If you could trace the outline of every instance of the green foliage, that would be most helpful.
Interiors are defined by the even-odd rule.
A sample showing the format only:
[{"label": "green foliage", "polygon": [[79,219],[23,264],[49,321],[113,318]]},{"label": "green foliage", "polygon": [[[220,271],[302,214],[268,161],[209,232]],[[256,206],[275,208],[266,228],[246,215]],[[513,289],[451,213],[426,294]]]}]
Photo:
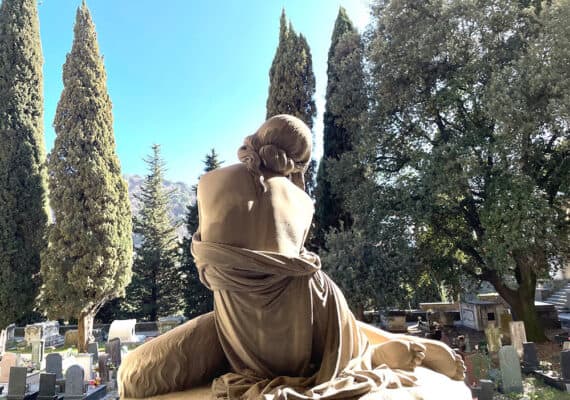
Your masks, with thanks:
[{"label": "green foliage", "polygon": [[[191,251],[192,239],[192,235],[199,229],[198,206],[196,202],[187,207],[186,221],[185,222],[188,234],[183,240],[181,246],[181,266],[183,274],[185,307],[184,315],[190,319],[213,310],[213,297],[212,292],[201,283],[198,274]],[[218,160],[218,156],[213,148],[210,153],[206,155],[204,171],[206,173],[214,170],[220,167],[222,162]],[[196,186],[194,190],[196,193]]]},{"label": "green foliage", "polygon": [[[266,118],[280,114],[288,114],[293,115],[304,121],[309,128],[313,128],[313,120],[316,115],[316,107],[313,97],[315,93],[315,77],[313,72],[310,48],[304,36],[295,32],[291,24],[288,24],[284,9],[280,21],[280,30],[279,41],[269,74],[270,84],[266,107]],[[306,189],[311,196],[314,191],[314,178],[316,171],[316,163],[313,159],[305,175]]]},{"label": "green foliage", "polygon": [[13,322],[28,323],[32,317],[39,286],[40,254],[46,245],[45,230],[48,218],[46,200],[47,191],[43,131],[43,84],[42,67],[43,63],[36,0],[3,0],[0,9],[0,311],[0,329]]},{"label": "green foliage", "polygon": [[[368,40],[371,77],[371,109],[368,128],[359,144],[356,159],[368,167],[366,188],[355,188],[347,201],[355,218],[362,222],[372,238],[390,239],[382,232],[382,224],[387,222],[407,227],[409,250],[421,265],[448,282],[459,282],[462,273],[491,282],[511,306],[517,318],[525,321],[528,337],[538,340],[545,339],[536,319],[533,302],[536,279],[550,269],[562,266],[568,254],[568,220],[564,218],[569,202],[569,135],[570,77],[567,72],[570,56],[568,40],[570,28],[564,19],[570,15],[570,3],[566,0],[543,5],[542,10],[513,1],[451,1],[445,2],[405,0],[396,2],[378,1],[374,9],[374,29]],[[369,192],[376,201],[372,206],[361,199]],[[514,276],[516,283],[513,287],[507,281]]]},{"label": "green foliage", "polygon": [[148,166],[149,172],[142,187],[138,199],[141,203],[140,214],[134,217],[133,226],[133,232],[141,238],[141,244],[135,248],[135,258],[133,268],[133,279],[127,290],[126,299],[122,306],[135,318],[155,321],[158,317],[177,314],[182,311],[183,305],[181,274],[180,264],[178,258],[178,241],[176,233],[176,227],[170,220],[169,204],[172,193],[165,191],[163,186],[164,164],[160,155],[160,146],[155,144],[152,148],[153,152],[145,161]]},{"label": "green foliage", "polygon": [[333,31],[328,61],[326,103],[324,118],[324,154],[319,166],[317,178],[314,246],[318,248],[324,248],[325,244],[324,239],[326,233],[332,228],[338,229],[342,225],[347,230],[352,224],[352,217],[343,205],[342,186],[338,187],[331,184],[331,178],[326,176],[333,172],[330,166],[346,152],[352,150],[354,140],[360,130],[367,104],[363,63],[363,49],[359,35],[346,13],[345,9],[341,7]]},{"label": "green foliage", "polygon": [[73,44],[63,68],[63,78],[64,88],[57,108],[54,126],[57,137],[48,161],[50,200],[56,223],[49,227],[49,245],[42,255],[41,275],[43,280],[41,303],[49,318],[77,318],[81,321],[87,315],[93,316],[106,301],[124,295],[124,289],[131,279],[132,249],[131,216],[126,183],[122,178],[113,135],[111,102],[106,88],[106,74],[98,46],[95,29],[87,6],[83,3],[77,11]]}]

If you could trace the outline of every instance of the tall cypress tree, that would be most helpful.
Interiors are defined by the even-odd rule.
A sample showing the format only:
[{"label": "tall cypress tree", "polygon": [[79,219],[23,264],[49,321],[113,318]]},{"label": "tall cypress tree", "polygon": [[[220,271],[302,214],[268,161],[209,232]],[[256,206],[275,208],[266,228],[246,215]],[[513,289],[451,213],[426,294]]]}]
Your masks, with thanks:
[{"label": "tall cypress tree", "polygon": [[[182,267],[184,279],[185,314],[188,318],[192,318],[208,312],[213,309],[213,297],[211,291],[200,282],[198,274],[191,251],[192,236],[198,229],[199,224],[198,217],[198,206],[196,202],[187,207],[186,222],[186,226],[188,233],[188,237],[184,238],[182,244]],[[222,163],[214,149],[211,149],[210,153],[206,155],[204,173],[207,173],[220,167]],[[198,187],[194,186],[194,193]]]},{"label": "tall cypress tree", "polygon": [[164,189],[164,175],[165,165],[160,155],[160,146],[155,144],[152,148],[152,155],[145,160],[148,166],[149,172],[141,188],[141,193],[137,197],[141,204],[140,214],[134,218],[134,233],[140,235],[141,243],[135,250],[136,254],[133,269],[133,280],[127,289],[127,294],[125,304],[130,310],[134,317],[150,320],[155,320],[160,316],[174,315],[182,310],[182,287],[178,257],[178,244],[176,230],[176,226],[171,222],[169,206],[172,194]]},{"label": "tall cypress tree", "polygon": [[[313,97],[315,93],[315,77],[313,73],[311,51],[304,36],[295,32],[291,24],[287,22],[285,11],[283,10],[281,15],[279,41],[269,74],[270,79],[269,92],[266,107],[266,118],[280,114],[291,114],[302,120],[312,129],[313,125],[313,120],[316,115],[316,107]],[[312,195],[314,190],[314,179],[316,163],[313,159],[305,176],[308,194]]]},{"label": "tall cypress tree", "polygon": [[39,286],[40,252],[45,246],[45,228],[47,221],[45,155],[43,136],[43,97],[42,56],[36,0],[3,0],[0,9],[0,311],[0,329],[13,322],[23,322],[31,317]]},{"label": "tall cypress tree", "polygon": [[[363,49],[360,36],[350,20],[344,8],[340,7],[333,31],[328,57],[326,104],[324,116],[324,151],[317,175],[316,206],[316,220],[315,245],[322,249],[325,244],[325,234],[332,228],[338,228],[342,225],[345,229],[349,229],[352,224],[352,217],[343,204],[343,180],[354,180],[355,174],[354,170],[345,175],[342,170],[330,168],[335,161],[339,160],[343,154],[352,150],[355,137],[359,132],[367,105],[363,64]],[[337,177],[330,176],[336,172]]]},{"label": "tall cypress tree", "polygon": [[50,318],[77,318],[79,325],[78,349],[83,352],[91,335],[93,317],[106,301],[122,295],[131,278],[132,252],[132,235],[131,215],[126,182],[122,177],[119,161],[116,153],[112,124],[112,108],[106,85],[106,74],[98,46],[95,29],[87,6],[84,1],[77,11],[72,48],[63,67],[64,88],[57,109],[54,124],[56,135],[55,144],[48,161],[50,198],[56,222],[49,228],[49,244],[42,256],[41,274],[43,282],[41,301]]}]

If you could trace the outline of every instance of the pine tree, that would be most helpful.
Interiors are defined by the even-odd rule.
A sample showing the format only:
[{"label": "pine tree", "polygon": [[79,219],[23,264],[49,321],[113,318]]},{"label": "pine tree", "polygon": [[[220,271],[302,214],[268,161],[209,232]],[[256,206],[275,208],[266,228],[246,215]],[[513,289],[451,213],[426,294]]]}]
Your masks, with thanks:
[{"label": "pine tree", "polygon": [[[315,93],[315,78],[312,67],[312,59],[310,49],[304,36],[295,32],[292,25],[288,23],[284,9],[281,14],[279,41],[269,74],[270,79],[269,92],[266,108],[266,118],[280,114],[288,114],[293,115],[304,121],[309,128],[313,129],[313,120],[316,115],[316,107],[313,97]],[[316,162],[312,159],[305,176],[306,190],[312,197],[314,190],[314,179],[316,167]]]},{"label": "pine tree", "polygon": [[[185,222],[188,234],[188,237],[184,238],[181,246],[182,256],[182,265],[184,280],[185,316],[190,319],[213,310],[213,297],[211,291],[200,282],[197,270],[191,252],[192,236],[198,229],[198,206],[196,202],[187,207],[186,222]],[[223,162],[218,160],[218,156],[213,148],[210,153],[206,155],[204,173],[207,173],[220,167]],[[193,189],[196,195],[196,187],[195,185]]]},{"label": "pine tree", "polygon": [[160,146],[155,144],[152,148],[153,154],[145,160],[149,170],[141,189],[141,193],[137,197],[141,204],[141,209],[139,215],[135,217],[133,226],[135,234],[139,235],[141,242],[135,249],[135,259],[133,267],[133,279],[127,290],[125,305],[131,312],[133,317],[154,321],[160,316],[165,316],[179,313],[182,309],[182,287],[178,254],[178,243],[175,225],[171,222],[169,206],[172,193],[165,190],[163,182],[164,178],[165,165],[160,155]]},{"label": "pine tree", "polygon": [[49,228],[47,249],[42,254],[41,275],[43,279],[41,302],[49,318],[77,318],[79,325],[78,347],[81,352],[85,351],[91,332],[94,315],[105,302],[124,294],[124,289],[131,279],[132,251],[132,234],[131,215],[126,183],[121,175],[120,164],[116,154],[112,123],[112,108],[106,85],[106,74],[96,37],[95,27],[85,2],[77,10],[72,48],[63,67],[64,89],[57,107],[54,125],[57,137],[48,161],[50,200],[56,222]]},{"label": "pine tree", "polygon": [[[332,228],[338,229],[342,226],[348,230],[352,224],[352,217],[343,204],[344,200],[342,193],[343,189],[343,184],[334,184],[330,175],[336,172],[330,167],[346,153],[353,150],[354,139],[360,130],[366,109],[367,103],[363,65],[363,47],[361,43],[360,36],[350,20],[344,8],[340,7],[333,32],[328,57],[326,104],[324,116],[324,154],[319,166],[317,177],[316,204],[315,218],[316,222],[315,243],[316,247],[323,248],[325,244],[325,234]],[[341,176],[337,167],[336,176],[336,181],[353,181],[358,172],[353,170],[346,176]]]},{"label": "pine tree", "polygon": [[3,0],[0,9],[0,311],[0,329],[13,322],[26,322],[31,317],[39,287],[40,254],[45,245],[45,229],[47,222],[45,156],[43,133],[43,95],[42,56],[36,0]]}]

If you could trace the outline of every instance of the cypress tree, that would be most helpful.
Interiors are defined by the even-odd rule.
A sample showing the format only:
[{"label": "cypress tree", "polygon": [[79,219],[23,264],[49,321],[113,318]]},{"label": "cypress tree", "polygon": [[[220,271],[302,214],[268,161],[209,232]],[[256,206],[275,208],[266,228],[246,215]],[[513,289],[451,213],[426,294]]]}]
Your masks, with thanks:
[{"label": "cypress tree", "polygon": [[36,0],[3,0],[0,9],[0,311],[0,329],[13,322],[26,322],[32,315],[39,286],[40,253],[45,246],[45,229],[47,222],[45,156],[43,136],[43,97],[42,56]]},{"label": "cypress tree", "polygon": [[[281,15],[279,41],[269,74],[270,81],[268,97],[266,107],[266,118],[280,114],[288,114],[293,115],[304,121],[309,128],[313,129],[313,120],[316,115],[316,107],[313,97],[315,93],[315,77],[313,72],[310,48],[304,36],[295,32],[292,25],[288,23],[284,9]],[[314,178],[316,166],[316,162],[311,159],[311,163],[305,175],[305,180],[308,194],[312,195],[314,190]]]},{"label": "cypress tree", "polygon": [[[338,229],[342,226],[348,230],[352,224],[352,217],[343,204],[343,181],[348,180],[354,183],[355,171],[345,171],[349,174],[344,174],[342,170],[331,168],[335,161],[340,160],[341,156],[353,149],[353,142],[361,127],[362,119],[366,110],[367,102],[363,64],[363,49],[360,36],[350,20],[344,8],[340,7],[333,31],[328,57],[326,103],[324,117],[324,151],[317,175],[316,206],[315,218],[316,222],[315,243],[316,247],[323,248],[325,244],[325,234],[332,228]],[[330,175],[336,173],[336,178]]]},{"label": "cypress tree", "polygon": [[133,269],[133,280],[127,289],[126,306],[130,308],[132,315],[136,317],[153,321],[162,316],[177,314],[182,310],[182,288],[178,255],[178,242],[175,225],[171,222],[169,206],[173,194],[164,189],[164,177],[165,165],[160,155],[160,146],[155,144],[152,148],[152,155],[145,160],[149,170],[137,199],[141,202],[141,209],[139,215],[134,218],[134,233],[140,236],[141,242],[135,250],[135,257]]},{"label": "cypress tree", "polygon": [[77,318],[79,326],[78,349],[85,352],[91,332],[94,315],[106,301],[122,295],[131,278],[132,252],[132,234],[131,215],[126,183],[122,177],[118,158],[116,154],[112,123],[112,108],[106,85],[106,74],[98,46],[95,29],[87,6],[84,1],[77,11],[74,32],[74,41],[63,68],[64,89],[57,107],[54,125],[57,137],[48,161],[50,198],[55,220],[48,233],[49,244],[42,256],[41,274],[43,279],[41,301],[50,318]]},{"label": "cypress tree", "polygon": [[[188,237],[184,238],[182,244],[182,265],[184,281],[185,315],[190,319],[213,310],[213,299],[212,292],[208,289],[200,282],[197,270],[191,252],[192,236],[198,229],[199,224],[198,217],[198,206],[196,202],[187,207],[186,222],[185,222],[188,233]],[[222,163],[213,148],[210,153],[206,155],[204,173],[207,173],[220,167]],[[198,188],[194,185],[194,193]]]}]

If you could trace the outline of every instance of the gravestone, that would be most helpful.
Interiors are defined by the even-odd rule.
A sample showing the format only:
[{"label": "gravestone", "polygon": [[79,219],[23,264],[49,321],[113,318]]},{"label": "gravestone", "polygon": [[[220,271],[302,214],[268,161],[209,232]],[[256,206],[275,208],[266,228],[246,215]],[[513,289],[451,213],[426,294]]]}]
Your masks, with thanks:
[{"label": "gravestone", "polygon": [[19,355],[12,353],[5,353],[0,361],[0,383],[8,383],[10,375],[10,371],[11,367],[15,367],[18,366]]},{"label": "gravestone", "polygon": [[40,376],[39,391],[38,400],[55,400],[59,397],[56,394],[55,385],[56,387],[56,375],[51,373],[41,373]]},{"label": "gravestone", "polygon": [[55,374],[57,380],[63,379],[62,364],[63,363],[61,354],[57,353],[51,353],[46,356],[46,372],[49,373]]},{"label": "gravestone", "polygon": [[108,362],[108,355],[107,353],[103,353],[99,355],[98,363],[99,375],[102,383],[105,383],[109,381],[109,372],[107,364]]},{"label": "gravestone", "polygon": [[11,367],[10,370],[7,399],[10,400],[22,400],[26,396],[27,388],[26,389],[27,367]]},{"label": "gravestone", "polygon": [[138,342],[138,339],[135,333],[136,319],[130,319],[126,320],[114,320],[110,325],[108,338],[110,342],[112,339],[119,338],[123,342],[129,343],[130,342]]},{"label": "gravestone", "polygon": [[471,353],[472,349],[469,336],[467,335],[465,335],[465,342],[464,340],[465,346],[465,352],[469,353],[470,351]]},{"label": "gravestone", "polygon": [[561,375],[563,380],[568,381],[570,380],[570,350],[563,350],[561,353]]},{"label": "gravestone", "polygon": [[478,398],[478,400],[491,400],[493,399],[494,391],[494,385],[493,381],[489,380],[481,380],[480,383],[481,389],[480,394]]},{"label": "gravestone", "polygon": [[89,342],[88,345],[87,352],[91,354],[92,354],[94,363],[98,362],[98,343],[94,342]]},{"label": "gravestone", "polygon": [[7,339],[8,342],[15,340],[15,330],[16,326],[13,322],[12,324],[8,325],[6,329],[7,335],[6,339]]},{"label": "gravestone", "polygon": [[503,393],[519,392],[517,393],[523,392],[522,383],[522,378],[518,355],[514,346],[504,346],[499,351],[499,360]]},{"label": "gravestone", "polygon": [[84,374],[84,379],[88,381],[89,380],[93,379],[93,358],[92,354],[88,353],[81,353],[75,356],[77,364],[83,368]]},{"label": "gravestone", "polygon": [[78,365],[73,365],[67,369],[65,376],[65,391],[64,398],[73,400],[74,399],[82,399],[84,394],[84,372],[82,367]]},{"label": "gravestone", "polygon": [[510,323],[510,330],[511,344],[517,352],[519,359],[521,359],[523,355],[523,342],[527,342],[525,329],[523,321],[514,321]]},{"label": "gravestone", "polygon": [[62,338],[59,334],[59,323],[56,321],[48,321],[39,323],[27,325],[25,328],[25,340],[28,345],[31,345],[33,341],[40,340],[44,340],[46,346],[54,346],[62,344]]},{"label": "gravestone", "polygon": [[44,358],[45,344],[44,340],[33,340],[31,343],[31,355],[32,359],[31,360],[34,367],[34,369],[41,369],[41,364]]},{"label": "gravestone", "polygon": [[501,344],[501,332],[499,328],[494,325],[490,325],[485,329],[485,333],[487,341],[488,351],[492,352],[496,352],[500,350]]},{"label": "gravestone", "polygon": [[570,350],[570,341],[564,341],[563,346],[563,348],[561,349],[566,350]]},{"label": "gravestone", "polygon": [[109,358],[110,360],[113,364],[115,368],[119,367],[121,363],[121,340],[118,338],[114,338],[116,339],[112,339],[107,343],[106,344],[106,353],[109,354]]},{"label": "gravestone", "polygon": [[525,373],[529,373],[539,368],[539,362],[537,354],[536,346],[534,342],[524,342],[523,345],[523,362],[522,366]]},{"label": "gravestone", "polygon": [[2,329],[1,331],[0,329],[0,356],[5,352],[7,340],[7,331],[6,329]]},{"label": "gravestone", "polygon": [[512,315],[508,313],[502,313],[500,317],[500,323],[501,333],[503,334],[503,338],[504,338],[508,341],[510,341],[510,322],[512,322]]}]

